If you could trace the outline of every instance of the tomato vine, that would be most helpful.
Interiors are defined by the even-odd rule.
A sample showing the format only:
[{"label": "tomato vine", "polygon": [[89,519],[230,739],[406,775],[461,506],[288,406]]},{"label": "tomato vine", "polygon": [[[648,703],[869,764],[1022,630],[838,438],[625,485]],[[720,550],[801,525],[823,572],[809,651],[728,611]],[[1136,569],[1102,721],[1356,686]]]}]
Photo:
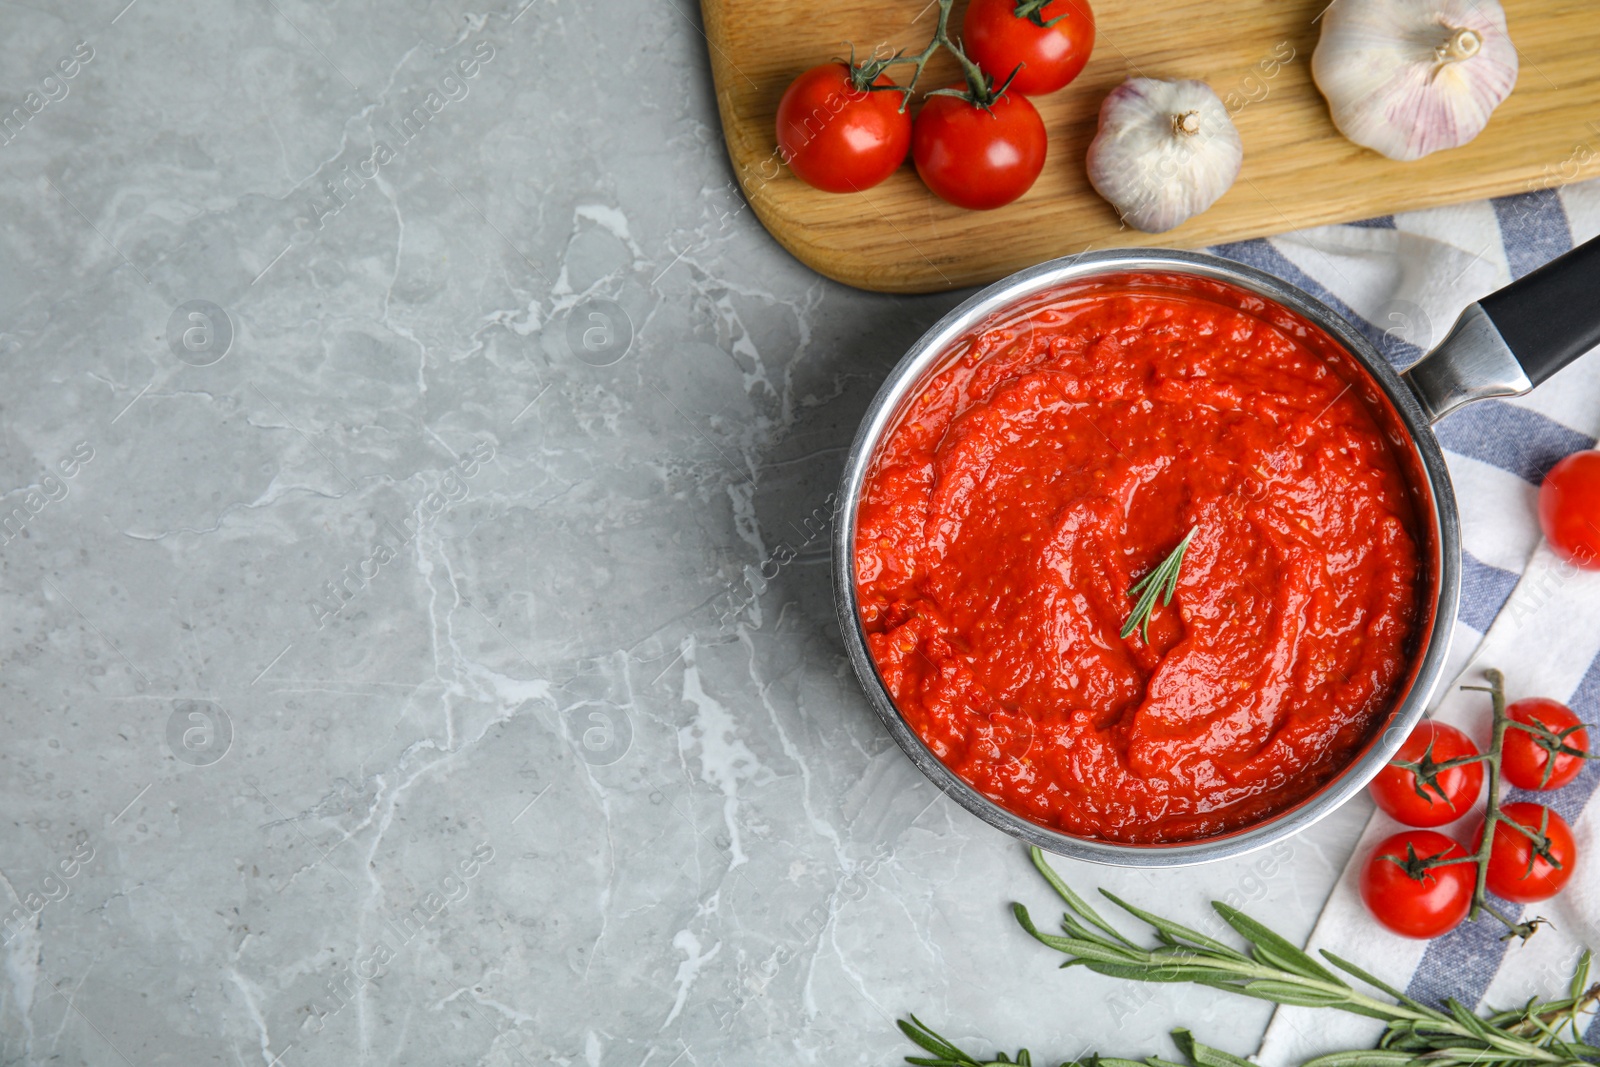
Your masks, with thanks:
[{"label": "tomato vine", "polygon": [[1487,686],[1461,686],[1466,690],[1489,693],[1493,713],[1491,743],[1485,752],[1438,761],[1432,759],[1432,744],[1417,761],[1394,760],[1389,765],[1412,773],[1418,794],[1425,797],[1430,788],[1442,796],[1446,794],[1437,777],[1445,771],[1471,764],[1485,763],[1489,782],[1484,821],[1476,848],[1466,857],[1439,855],[1425,858],[1408,849],[1406,856],[1384,855],[1376,858],[1399,865],[1412,880],[1423,881],[1432,868],[1469,863],[1475,864],[1476,875],[1468,922],[1486,912],[1508,928],[1504,938],[1518,937],[1525,941],[1547,920],[1542,917],[1517,922],[1489,903],[1487,888],[1497,829],[1503,826],[1527,838],[1530,847],[1529,870],[1537,857],[1558,870],[1564,867],[1551,845],[1548,809],[1543,809],[1537,828],[1506,815],[1502,801],[1502,763],[1507,733],[1513,729],[1527,732],[1535,744],[1554,754],[1559,752],[1587,759],[1596,757],[1567,743],[1574,728],[1558,733],[1536,719],[1530,722],[1517,721],[1507,711],[1504,675],[1492,667],[1483,671]]},{"label": "tomato vine", "polygon": [[[949,32],[949,22],[954,0],[938,0],[939,14],[934,33],[922,51],[912,56],[899,51],[892,56],[867,61],[875,67],[868,83],[893,65],[911,64],[915,67],[907,85],[888,87],[904,93],[900,110],[904,112],[928,62],[941,50],[948,51],[962,67],[966,89],[943,88],[929,91],[928,96],[946,95],[959,97],[986,111],[1003,95],[1021,69],[1020,63],[997,88],[992,78],[966,54]],[[852,72],[856,70],[852,50]]]}]

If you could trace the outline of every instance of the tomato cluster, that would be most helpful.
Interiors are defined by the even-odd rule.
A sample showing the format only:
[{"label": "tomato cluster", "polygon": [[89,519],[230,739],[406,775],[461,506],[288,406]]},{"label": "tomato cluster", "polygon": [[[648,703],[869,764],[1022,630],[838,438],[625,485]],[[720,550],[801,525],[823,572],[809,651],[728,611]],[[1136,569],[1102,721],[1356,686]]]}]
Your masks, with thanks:
[{"label": "tomato cluster", "polygon": [[[1380,809],[1412,829],[1387,837],[1367,857],[1360,875],[1361,897],[1378,921],[1395,932],[1418,938],[1435,937],[1457,926],[1473,907],[1485,820],[1478,821],[1471,855],[1453,838],[1432,829],[1461,819],[1475,804],[1484,782],[1484,757],[1464,732],[1426,720],[1410,735],[1393,762],[1372,781],[1371,792]],[[1570,878],[1578,853],[1571,829],[1559,815],[1543,805],[1521,802],[1501,805],[1484,872],[1485,889],[1516,903],[1534,903],[1557,894]],[[1588,732],[1569,708],[1553,700],[1532,697],[1509,705],[1498,770],[1501,780],[1520,789],[1537,792],[1558,789],[1574,781],[1588,757]],[[1538,503],[1539,523],[1554,552],[1569,564],[1586,569],[1600,569],[1600,450],[1575,452],[1554,465],[1542,482]]]},{"label": "tomato cluster", "polygon": [[[946,37],[948,2],[943,4],[936,39],[920,58],[896,56],[859,63],[837,61],[810,68],[792,82],[780,101],[776,120],[778,153],[798,177],[817,188],[832,192],[863,191],[883,181],[911,155],[922,181],[941,198],[966,209],[990,209],[1011,203],[1029,190],[1043,169],[1048,140],[1043,120],[1028,97],[1064,88],[1084,67],[1094,44],[1094,19],[1087,0],[972,0],[964,16],[962,47]],[[908,108],[912,85],[900,86],[883,72],[894,63],[916,63],[917,74],[937,46],[949,48],[963,65],[966,81],[929,93],[914,121]]]},{"label": "tomato cluster", "polygon": [[[1420,724],[1369,786],[1377,807],[1410,829],[1389,836],[1372,850],[1360,871],[1359,890],[1368,909],[1383,926],[1405,936],[1430,939],[1458,926],[1472,909],[1485,821],[1478,819],[1471,854],[1453,837],[1432,829],[1459,820],[1473,808],[1483,786],[1486,757],[1463,731],[1429,720]],[[1540,804],[1519,802],[1501,805],[1486,868],[1485,887],[1500,898],[1527,904],[1555,896],[1571,877],[1578,854],[1572,831],[1558,813]],[[1510,704],[1500,755],[1500,779],[1520,789],[1545,792],[1567,785],[1580,773],[1588,752],[1588,734],[1571,709],[1553,700],[1535,697]]]}]

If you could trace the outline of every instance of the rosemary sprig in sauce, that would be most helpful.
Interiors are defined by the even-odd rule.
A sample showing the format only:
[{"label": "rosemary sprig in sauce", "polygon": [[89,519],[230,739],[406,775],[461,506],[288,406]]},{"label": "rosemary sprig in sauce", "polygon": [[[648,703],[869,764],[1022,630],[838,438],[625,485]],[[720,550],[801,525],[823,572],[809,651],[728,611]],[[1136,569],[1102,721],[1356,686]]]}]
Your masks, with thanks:
[{"label": "rosemary sprig in sauce", "polygon": [[1170,604],[1187,548],[1198,530],[1195,526],[1165,560],[1136,583],[1127,595],[1139,597],[1119,636],[1125,640],[1137,627],[1148,645],[1148,624],[1159,595],[1163,606]]},{"label": "rosemary sprig in sauce", "polygon": [[[1069,957],[1063,966],[1080,966],[1108,976],[1151,982],[1191,982],[1281,1004],[1334,1008],[1387,1023],[1377,1048],[1334,1052],[1308,1060],[1300,1067],[1593,1067],[1600,1059],[1600,1048],[1584,1043],[1580,1027],[1584,1014],[1600,1000],[1600,984],[1589,986],[1590,954],[1585,952],[1578,962],[1565,997],[1547,1001],[1532,999],[1520,1008],[1481,1017],[1452,999],[1439,1010],[1409,997],[1356,965],[1323,950],[1326,963],[1393,999],[1383,999],[1360,991],[1295,945],[1237,909],[1213,901],[1214,910],[1247,944],[1244,950],[1126,903],[1103,889],[1102,894],[1124,911],[1154,928],[1157,945],[1147,948],[1123,934],[1061,880],[1034,847],[1032,861],[1068,907],[1062,919],[1063,936],[1040,932],[1023,905],[1012,905],[1017,920],[1032,937]],[[913,1016],[897,1024],[907,1037],[932,1055],[905,1057],[917,1067],[996,1067],[1001,1064],[1032,1065],[1028,1050],[983,1060],[968,1054]],[[1202,1044],[1181,1028],[1171,1035],[1189,1067],[1253,1067],[1246,1059]],[[1093,1055],[1064,1063],[1061,1067],[1183,1067],[1156,1055],[1141,1061]]]}]

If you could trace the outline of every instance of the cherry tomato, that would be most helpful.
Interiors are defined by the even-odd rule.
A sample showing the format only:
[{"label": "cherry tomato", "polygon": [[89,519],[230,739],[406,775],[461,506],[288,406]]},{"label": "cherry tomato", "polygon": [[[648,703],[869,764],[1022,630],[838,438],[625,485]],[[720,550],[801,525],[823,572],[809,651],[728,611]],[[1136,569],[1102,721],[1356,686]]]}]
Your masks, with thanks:
[{"label": "cherry tomato", "polygon": [[940,95],[928,97],[915,121],[912,152],[919,175],[934,193],[956,206],[980,210],[1000,207],[1019,198],[1031,187],[1042,170],[1046,156],[1047,138],[1044,122],[1025,96],[1007,91],[985,109],[959,97]]},{"label": "cherry tomato", "polygon": [[1546,698],[1531,698],[1513,702],[1506,711],[1513,722],[1541,724],[1558,735],[1573,727],[1579,727],[1565,737],[1555,752],[1541,744],[1533,733],[1513,727],[1507,729],[1503,743],[1501,766],[1503,777],[1512,785],[1525,790],[1551,790],[1567,785],[1582,771],[1584,758],[1558,749],[1563,748],[1587,752],[1588,739],[1577,715],[1564,705]]},{"label": "cherry tomato", "polygon": [[1556,464],[1545,477],[1539,493],[1538,509],[1541,526],[1553,549],[1566,560],[1584,569],[1600,569],[1600,451],[1582,451],[1567,456]]},{"label": "cherry tomato", "polygon": [[1021,64],[1009,89],[1028,95],[1047,94],[1061,89],[1079,74],[1090,57],[1095,37],[1095,22],[1087,0],[1049,0],[1037,14],[1044,27],[1025,16],[1017,16],[1018,0],[972,0],[964,16],[962,45],[969,56],[1000,84]]},{"label": "cherry tomato", "polygon": [[[1472,763],[1435,773],[1435,780],[1443,792],[1423,783],[1412,770],[1388,765],[1374,778],[1369,788],[1377,805],[1394,819],[1408,826],[1433,827],[1449,823],[1466,813],[1476,801],[1484,779],[1483,763]],[[1446,724],[1423,720],[1396,753],[1395,760],[1417,763],[1427,754],[1435,764],[1455,758],[1480,754],[1477,746],[1461,731]]]},{"label": "cherry tomato", "polygon": [[[1568,824],[1557,814],[1537,804],[1523,802],[1503,805],[1501,816],[1538,833],[1542,818],[1547,818],[1544,828],[1549,853],[1557,864],[1535,854],[1533,843],[1528,836],[1510,826],[1497,824],[1486,879],[1488,889],[1504,899],[1520,903],[1530,903],[1544,900],[1557,894],[1571,878],[1577,859],[1576,844]],[[1474,849],[1482,845],[1483,829],[1481,823],[1475,835]]]},{"label": "cherry tomato", "polygon": [[[1379,843],[1364,863],[1359,878],[1360,894],[1369,911],[1386,928],[1404,936],[1422,939],[1436,937],[1458,926],[1470,909],[1477,871],[1459,842],[1432,830],[1411,830],[1398,833]],[[1402,865],[1412,853],[1421,860],[1439,856],[1466,860],[1425,870],[1419,879],[1412,877]]]},{"label": "cherry tomato", "polygon": [[[780,101],[776,121],[778,153],[796,175],[814,187],[831,192],[850,192],[870,188],[886,178],[903,163],[911,144],[912,122],[909,112],[899,111],[904,95],[895,91],[870,91],[856,87],[846,63],[828,63],[806,70],[790,84]],[[894,81],[880,74],[873,85],[894,86]]]}]

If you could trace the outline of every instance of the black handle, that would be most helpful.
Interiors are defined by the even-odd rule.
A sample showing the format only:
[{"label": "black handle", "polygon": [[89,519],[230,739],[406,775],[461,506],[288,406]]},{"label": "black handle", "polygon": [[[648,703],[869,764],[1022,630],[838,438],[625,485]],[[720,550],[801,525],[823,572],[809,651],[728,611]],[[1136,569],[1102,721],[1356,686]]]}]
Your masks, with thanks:
[{"label": "black handle", "polygon": [[1600,239],[1596,237],[1478,302],[1534,385],[1547,379],[1583,353],[1600,344]]}]

